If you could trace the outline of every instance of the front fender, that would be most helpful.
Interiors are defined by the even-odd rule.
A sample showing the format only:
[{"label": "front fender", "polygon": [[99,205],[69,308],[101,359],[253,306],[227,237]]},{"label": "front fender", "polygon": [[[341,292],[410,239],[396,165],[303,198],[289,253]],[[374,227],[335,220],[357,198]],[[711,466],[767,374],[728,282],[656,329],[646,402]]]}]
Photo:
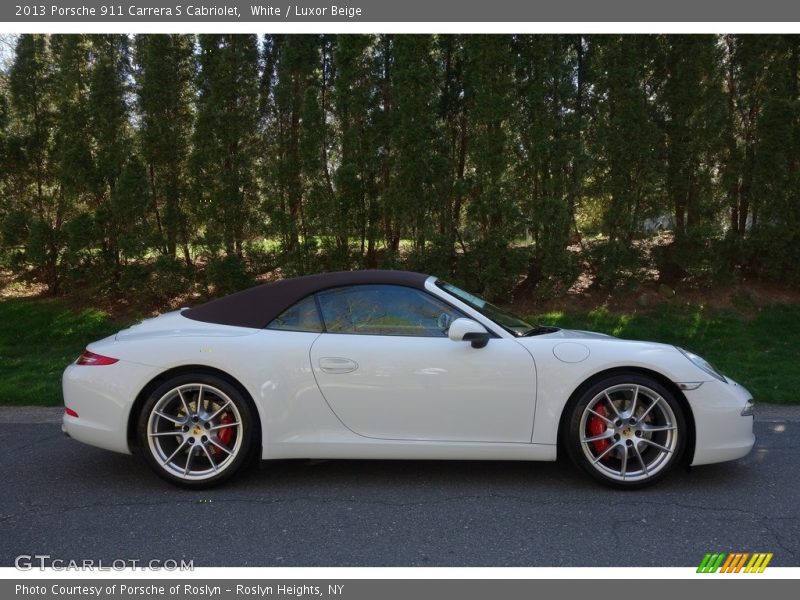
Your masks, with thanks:
[{"label": "front fender", "polygon": [[556,444],[561,416],[565,406],[573,394],[584,382],[605,371],[626,368],[641,369],[654,372],[674,383],[697,383],[710,381],[710,377],[687,360],[675,347],[663,344],[620,340],[616,338],[597,337],[582,339],[567,339],[546,335],[519,340],[534,356],[538,370],[537,397],[532,443]]}]

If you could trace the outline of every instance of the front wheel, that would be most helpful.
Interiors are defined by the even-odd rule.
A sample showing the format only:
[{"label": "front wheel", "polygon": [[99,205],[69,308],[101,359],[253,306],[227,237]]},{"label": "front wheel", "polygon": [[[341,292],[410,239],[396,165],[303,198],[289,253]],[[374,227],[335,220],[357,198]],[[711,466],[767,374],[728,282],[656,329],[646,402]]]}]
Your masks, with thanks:
[{"label": "front wheel", "polygon": [[220,483],[234,475],[247,461],[251,453],[254,422],[250,405],[239,390],[221,378],[206,374],[190,374],[176,377],[159,386],[149,397],[143,406],[138,423],[139,445],[148,464],[159,475],[174,484],[192,488],[206,488]]},{"label": "front wheel", "polygon": [[650,377],[632,373],[611,376],[596,383],[584,391],[573,405],[566,433],[566,444],[568,453],[574,462],[596,479],[615,487],[628,488],[643,487],[654,483],[666,475],[683,457],[687,434],[686,421],[680,404],[670,391]]}]

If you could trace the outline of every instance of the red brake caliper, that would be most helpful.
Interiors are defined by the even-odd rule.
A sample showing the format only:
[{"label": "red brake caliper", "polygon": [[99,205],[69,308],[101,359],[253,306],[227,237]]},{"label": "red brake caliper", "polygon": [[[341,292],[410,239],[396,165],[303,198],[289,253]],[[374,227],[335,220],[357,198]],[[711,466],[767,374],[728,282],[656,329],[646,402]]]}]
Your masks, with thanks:
[{"label": "red brake caliper", "polygon": [[[601,417],[607,417],[607,410],[604,405],[597,405],[592,409],[600,416],[592,415],[589,419],[587,425],[588,435],[592,437],[600,435],[606,431],[606,423]],[[592,442],[592,444],[599,457],[609,447],[610,443],[608,439],[602,439]],[[610,453],[604,456],[601,460],[605,461],[610,458]]]},{"label": "red brake caliper", "polygon": [[[228,447],[232,440],[234,431],[234,427],[225,427],[217,430],[217,436],[220,444]],[[222,425],[233,422],[232,416],[227,412],[222,415],[218,423]],[[212,453],[216,455],[223,451],[216,446],[212,446]]]}]

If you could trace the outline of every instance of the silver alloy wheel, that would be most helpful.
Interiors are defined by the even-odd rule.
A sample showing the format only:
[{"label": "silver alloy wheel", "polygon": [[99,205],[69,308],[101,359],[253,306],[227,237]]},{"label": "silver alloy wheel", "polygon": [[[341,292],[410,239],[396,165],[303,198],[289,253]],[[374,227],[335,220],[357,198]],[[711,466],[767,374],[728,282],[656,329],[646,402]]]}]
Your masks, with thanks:
[{"label": "silver alloy wheel", "polygon": [[164,470],[173,476],[189,481],[199,481],[219,475],[231,465],[241,450],[243,437],[242,417],[234,401],[217,387],[202,383],[190,383],[178,386],[169,391],[158,400],[150,413],[147,424],[147,442],[152,455]]},{"label": "silver alloy wheel", "polygon": [[644,481],[652,477],[669,465],[678,445],[679,435],[675,413],[668,402],[655,391],[647,386],[636,384],[619,384],[605,389],[592,398],[581,415],[580,428],[580,440],[582,451],[592,467],[604,476],[617,481],[628,482]]}]

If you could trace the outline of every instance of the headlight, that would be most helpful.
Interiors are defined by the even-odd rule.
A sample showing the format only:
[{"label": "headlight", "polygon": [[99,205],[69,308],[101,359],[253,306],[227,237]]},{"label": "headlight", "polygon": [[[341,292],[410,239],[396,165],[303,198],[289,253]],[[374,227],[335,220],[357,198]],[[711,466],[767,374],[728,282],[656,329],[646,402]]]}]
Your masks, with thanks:
[{"label": "headlight", "polygon": [[677,349],[689,360],[696,366],[705,372],[725,383],[727,383],[726,378],[713,366],[707,361],[701,357],[691,352],[676,346]]}]

